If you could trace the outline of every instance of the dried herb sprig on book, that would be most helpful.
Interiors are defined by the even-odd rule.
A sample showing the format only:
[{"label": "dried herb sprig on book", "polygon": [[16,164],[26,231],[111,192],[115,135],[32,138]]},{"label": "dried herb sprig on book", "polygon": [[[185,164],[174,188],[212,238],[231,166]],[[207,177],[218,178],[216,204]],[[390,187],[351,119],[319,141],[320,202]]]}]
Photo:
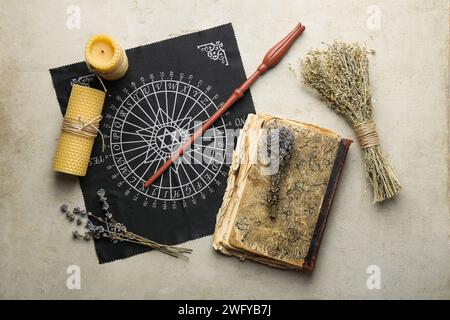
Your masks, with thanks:
[{"label": "dried herb sprig on book", "polygon": [[271,163],[278,162],[278,170],[271,178],[271,185],[267,197],[267,201],[270,205],[269,216],[276,219],[278,208],[279,194],[281,179],[286,174],[285,169],[291,157],[294,146],[294,134],[291,129],[284,127],[280,127],[278,128],[273,128],[267,136],[267,153],[271,156],[269,156]]},{"label": "dried herb sprig on book", "polygon": [[[145,238],[127,230],[125,225],[115,220],[110,210],[109,204],[107,200],[105,189],[100,189],[97,193],[100,202],[102,206],[101,208],[104,212],[104,216],[99,216],[81,209],[77,207],[70,211],[68,205],[64,204],[61,206],[61,210],[66,216],[69,221],[76,221],[77,225],[84,225],[87,230],[84,234],[79,233],[78,230],[72,232],[74,239],[83,239],[88,241],[92,238],[98,239],[102,238],[109,239],[111,242],[116,243],[125,241],[138,244],[149,247],[174,257],[189,259],[186,255],[192,253],[192,249],[175,246],[163,245],[151,240]],[[85,221],[82,220],[86,217],[90,218]]]},{"label": "dried herb sprig on book", "polygon": [[[291,120],[277,118],[269,115],[251,114],[242,129],[234,152],[223,202],[217,217],[213,246],[217,250],[225,254],[256,261],[279,268],[312,271],[315,265],[319,247],[334,195],[344,163],[347,151],[351,141],[340,137],[329,130]],[[278,128],[278,138],[272,135]],[[278,146],[273,153],[274,143]],[[267,153],[268,146],[271,152]]]},{"label": "dried herb sprig on book", "polygon": [[341,42],[335,42],[323,50],[311,50],[302,62],[302,72],[305,84],[326,101],[330,107],[340,113],[353,126],[363,151],[363,157],[365,164],[367,179],[373,186],[374,203],[383,201],[396,195],[401,189],[400,183],[394,172],[393,168],[381,149],[379,139],[373,119],[371,96],[369,88],[368,54],[372,53],[358,44],[349,44]]}]

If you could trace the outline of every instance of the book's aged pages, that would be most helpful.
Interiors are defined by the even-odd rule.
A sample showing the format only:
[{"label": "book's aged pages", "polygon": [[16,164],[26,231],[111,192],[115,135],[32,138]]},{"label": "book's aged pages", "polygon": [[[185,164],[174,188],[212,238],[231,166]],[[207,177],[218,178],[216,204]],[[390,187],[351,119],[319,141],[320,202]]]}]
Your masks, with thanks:
[{"label": "book's aged pages", "polygon": [[[329,130],[291,120],[282,119],[267,115],[249,115],[246,123],[240,134],[229,173],[228,184],[223,203],[218,215],[213,244],[215,249],[225,254],[234,255],[242,259],[250,259],[277,267],[291,269],[303,269],[311,271],[314,267],[318,249],[331,204],[347,151],[351,141],[340,137]],[[283,170],[279,191],[276,219],[270,217],[266,198],[271,182],[271,175],[267,173],[267,163],[261,161],[261,145],[267,129],[287,127],[294,133],[294,148],[290,159]]]}]

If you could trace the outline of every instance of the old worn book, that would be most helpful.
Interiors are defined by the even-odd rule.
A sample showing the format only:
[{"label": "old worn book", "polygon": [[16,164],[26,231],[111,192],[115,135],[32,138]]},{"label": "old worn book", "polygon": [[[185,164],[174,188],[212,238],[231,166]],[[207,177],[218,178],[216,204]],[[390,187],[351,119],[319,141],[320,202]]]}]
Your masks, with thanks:
[{"label": "old worn book", "polygon": [[[227,255],[233,255],[244,260],[249,259],[280,268],[312,271],[315,265],[320,244],[340,175],[351,140],[341,138],[335,132],[312,125],[262,114],[255,115],[250,114],[241,132],[234,152],[223,202],[218,214],[213,243],[215,249]],[[293,146],[288,162],[276,173],[268,171],[268,161],[261,161],[267,146],[267,138],[274,128],[288,128],[293,137]],[[274,214],[274,205],[268,202],[268,194],[273,188],[274,174],[278,174],[279,180]]]}]

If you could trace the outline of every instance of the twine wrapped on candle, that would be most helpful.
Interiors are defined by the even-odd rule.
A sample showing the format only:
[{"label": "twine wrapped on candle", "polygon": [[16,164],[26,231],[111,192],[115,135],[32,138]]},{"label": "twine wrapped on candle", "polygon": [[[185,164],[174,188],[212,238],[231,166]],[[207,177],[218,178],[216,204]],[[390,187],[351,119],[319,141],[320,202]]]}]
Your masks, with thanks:
[{"label": "twine wrapped on candle", "polygon": [[353,127],[362,149],[368,181],[373,185],[374,195],[374,202],[380,202],[393,197],[402,189],[390,163],[382,151],[375,125],[373,121],[371,96],[369,88],[368,57],[371,52],[357,44],[348,44],[340,42],[334,42],[325,50],[311,50],[302,62],[302,72],[305,84],[326,101],[330,107],[342,115]]},{"label": "twine wrapped on candle", "polygon": [[101,114],[105,98],[106,92],[92,88],[75,84],[73,85],[63,122],[60,136],[53,164],[53,170],[79,176],[85,176],[87,171],[91,153],[95,138],[100,131],[98,127],[101,119]]}]

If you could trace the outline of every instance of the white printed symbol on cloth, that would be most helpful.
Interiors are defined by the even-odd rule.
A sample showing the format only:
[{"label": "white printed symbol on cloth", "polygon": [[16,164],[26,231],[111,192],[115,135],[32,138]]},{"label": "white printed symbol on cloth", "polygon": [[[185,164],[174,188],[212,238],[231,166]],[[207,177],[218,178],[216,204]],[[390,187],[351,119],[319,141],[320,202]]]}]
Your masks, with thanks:
[{"label": "white printed symbol on cloth", "polygon": [[215,42],[211,42],[207,43],[197,46],[197,50],[198,49],[207,53],[207,55],[211,60],[220,62],[226,66],[228,66],[228,60],[227,58],[225,49],[223,48],[223,44],[220,40]]}]

